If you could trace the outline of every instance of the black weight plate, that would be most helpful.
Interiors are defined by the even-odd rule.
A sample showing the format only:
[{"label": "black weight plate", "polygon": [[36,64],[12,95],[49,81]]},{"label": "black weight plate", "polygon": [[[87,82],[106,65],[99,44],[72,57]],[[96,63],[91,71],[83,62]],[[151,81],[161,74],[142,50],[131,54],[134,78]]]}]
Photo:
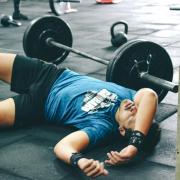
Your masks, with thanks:
[{"label": "black weight plate", "polygon": [[[163,101],[162,100],[166,95],[168,91],[158,86],[148,82],[142,80],[138,77],[136,72],[133,70],[136,68],[133,68],[135,64],[134,61],[135,59],[139,62],[146,62],[147,59],[150,53],[152,57],[149,68],[149,74],[169,81],[172,81],[173,75],[173,68],[172,63],[170,57],[164,48],[157,44],[153,42],[142,40],[137,40],[139,41],[132,42],[121,47],[119,49],[116,53],[116,56],[111,61],[108,65],[106,77],[107,75],[107,81],[111,81],[126,87],[136,90],[138,90],[144,87],[148,87],[153,89],[154,90],[155,90],[159,97],[159,102]],[[141,64],[140,69],[140,71],[146,71],[147,69],[147,64],[145,63],[139,63]]]},{"label": "black weight plate", "polygon": [[[110,60],[106,70],[106,81],[108,81],[112,82],[112,77],[111,77],[113,74],[114,68],[112,67],[114,67],[116,62],[115,62],[113,58],[112,60]],[[126,49],[128,47],[132,44],[143,41],[144,40],[138,39],[134,40],[131,40],[121,46],[116,50],[114,54],[115,54],[114,59],[117,55],[118,54],[120,53],[118,52],[123,52],[125,48]]]},{"label": "black weight plate", "polygon": [[71,31],[69,25],[61,19],[57,17],[53,16],[45,16],[36,19],[32,21],[25,31],[23,38],[23,47],[25,52],[27,56],[37,58],[44,60],[48,62],[52,62],[56,64],[60,63],[61,62],[68,56],[69,52],[61,48],[53,46],[50,46],[46,44],[46,39],[48,38],[52,38],[57,42],[67,46],[72,47],[72,42],[73,40]]}]

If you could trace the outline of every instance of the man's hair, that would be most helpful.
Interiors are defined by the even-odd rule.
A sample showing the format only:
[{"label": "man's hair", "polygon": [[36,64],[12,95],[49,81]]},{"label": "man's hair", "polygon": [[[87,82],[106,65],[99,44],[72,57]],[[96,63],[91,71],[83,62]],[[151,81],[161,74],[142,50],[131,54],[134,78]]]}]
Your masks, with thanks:
[{"label": "man's hair", "polygon": [[[148,153],[152,152],[157,144],[159,143],[161,136],[161,130],[159,124],[157,122],[153,122],[146,137],[145,138],[145,139],[142,149],[143,152]],[[126,129],[125,135],[125,139],[129,141],[130,138],[132,133],[132,130],[128,129]]]}]

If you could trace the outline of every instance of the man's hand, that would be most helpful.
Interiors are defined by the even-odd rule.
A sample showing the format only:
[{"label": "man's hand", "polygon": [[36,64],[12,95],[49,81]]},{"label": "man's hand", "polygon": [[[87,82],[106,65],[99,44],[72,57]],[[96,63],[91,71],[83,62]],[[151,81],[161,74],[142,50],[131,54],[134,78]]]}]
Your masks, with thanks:
[{"label": "man's hand", "polygon": [[88,176],[91,177],[96,177],[102,175],[108,175],[108,172],[105,168],[104,170],[104,166],[102,162],[101,164],[99,161],[91,159],[83,158],[79,160],[78,163],[79,168]]},{"label": "man's hand", "polygon": [[119,152],[115,151],[111,151],[110,153],[107,153],[107,155],[109,159],[105,160],[105,163],[112,165],[116,165],[123,164],[127,163],[136,156],[138,151],[136,147],[132,145],[129,145],[123,149]]}]

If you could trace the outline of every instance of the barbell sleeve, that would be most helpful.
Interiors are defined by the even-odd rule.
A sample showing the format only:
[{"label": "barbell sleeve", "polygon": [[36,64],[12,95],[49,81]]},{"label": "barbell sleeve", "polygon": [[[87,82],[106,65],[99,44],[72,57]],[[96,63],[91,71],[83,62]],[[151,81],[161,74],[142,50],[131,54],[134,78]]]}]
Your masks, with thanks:
[{"label": "barbell sleeve", "polygon": [[150,82],[156,85],[158,85],[158,87],[161,87],[169,91],[171,91],[175,93],[179,92],[178,91],[178,85],[172,82],[156,77],[151,75],[147,72],[140,72],[140,79],[142,79],[146,81]]},{"label": "barbell sleeve", "polygon": [[108,63],[108,60],[102,59],[98,57],[94,56],[84,52],[82,52],[78,50],[64,45],[57,42],[52,38],[47,38],[46,40],[46,44],[49,46],[53,46],[64,49],[66,50],[82,56],[93,60],[97,62],[101,63],[105,65],[108,65],[109,61]]}]

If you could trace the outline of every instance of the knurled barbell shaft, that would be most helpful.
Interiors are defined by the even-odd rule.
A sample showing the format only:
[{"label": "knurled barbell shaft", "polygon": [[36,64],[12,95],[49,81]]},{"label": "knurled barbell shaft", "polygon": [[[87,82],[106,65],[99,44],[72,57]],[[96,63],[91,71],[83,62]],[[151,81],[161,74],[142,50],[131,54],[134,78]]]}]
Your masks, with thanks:
[{"label": "knurled barbell shaft", "polygon": [[175,93],[179,92],[178,91],[178,85],[172,82],[170,82],[166,80],[153,76],[146,72],[142,72],[139,74],[140,78],[141,79],[142,79],[152,83],[156,85],[158,85],[158,87],[161,87],[169,91],[171,91]]},{"label": "knurled barbell shaft", "polygon": [[89,54],[78,50],[67,46],[59,43],[57,42],[52,38],[47,38],[46,40],[46,44],[49,46],[53,46],[64,49],[68,51],[72,52],[79,55],[93,60],[102,64],[107,65],[108,65],[109,61],[104,59],[102,59],[100,58]]}]

